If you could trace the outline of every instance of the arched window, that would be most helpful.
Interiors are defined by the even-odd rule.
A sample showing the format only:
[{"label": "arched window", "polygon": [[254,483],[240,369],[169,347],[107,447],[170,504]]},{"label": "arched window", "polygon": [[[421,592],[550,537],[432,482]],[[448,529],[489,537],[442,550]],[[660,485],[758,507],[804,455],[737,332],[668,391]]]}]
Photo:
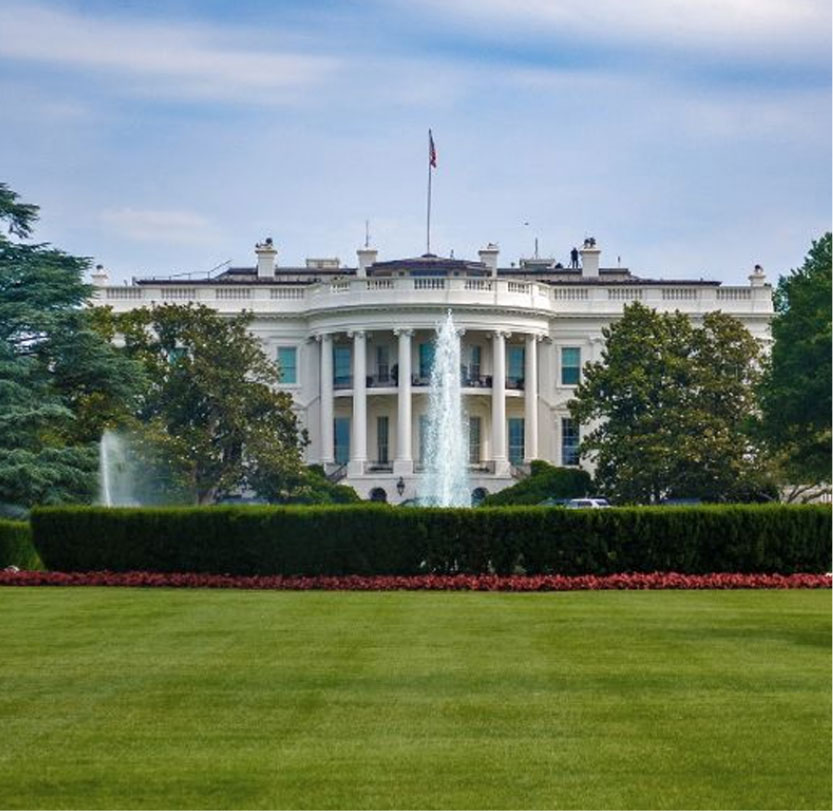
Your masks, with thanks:
[{"label": "arched window", "polygon": [[370,493],[370,501],[386,503],[387,501],[387,496],[386,491],[382,488],[373,488]]},{"label": "arched window", "polygon": [[488,494],[487,488],[479,487],[473,490],[471,496],[472,506],[478,506],[481,504]]}]

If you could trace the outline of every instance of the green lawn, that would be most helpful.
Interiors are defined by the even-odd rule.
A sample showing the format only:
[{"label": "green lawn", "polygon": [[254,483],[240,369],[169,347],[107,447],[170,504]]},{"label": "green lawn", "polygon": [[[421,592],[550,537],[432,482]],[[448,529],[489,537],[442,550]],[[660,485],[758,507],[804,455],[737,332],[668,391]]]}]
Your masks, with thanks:
[{"label": "green lawn", "polygon": [[71,588],[0,588],[0,808],[830,808],[831,742],[830,591],[596,592],[533,594],[433,593],[309,593]]}]

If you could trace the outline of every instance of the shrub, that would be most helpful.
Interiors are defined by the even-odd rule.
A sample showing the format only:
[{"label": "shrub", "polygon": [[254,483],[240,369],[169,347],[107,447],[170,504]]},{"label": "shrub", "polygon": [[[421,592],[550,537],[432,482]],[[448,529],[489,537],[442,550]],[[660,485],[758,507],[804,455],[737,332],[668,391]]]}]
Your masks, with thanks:
[{"label": "shrub", "polygon": [[71,507],[38,508],[32,516],[35,545],[47,568],[63,571],[91,570],[225,573],[237,575],[390,575],[463,573],[604,575],[627,572],[673,571],[690,574],[717,572],[767,573],[823,572],[830,571],[831,511],[827,506],[759,505],[615,508],[606,510],[570,510],[542,507],[458,509],[405,509],[367,503],[345,506],[118,509]]},{"label": "shrub", "polygon": [[29,524],[25,522],[4,520],[0,519],[0,569],[13,566],[26,570],[43,569],[43,564],[32,542],[32,534]]},{"label": "shrub", "polygon": [[529,476],[510,487],[486,497],[482,506],[537,505],[549,498],[558,499],[580,498],[587,495],[591,490],[591,476],[582,469],[555,467],[542,460],[533,460],[530,466],[531,471]]}]

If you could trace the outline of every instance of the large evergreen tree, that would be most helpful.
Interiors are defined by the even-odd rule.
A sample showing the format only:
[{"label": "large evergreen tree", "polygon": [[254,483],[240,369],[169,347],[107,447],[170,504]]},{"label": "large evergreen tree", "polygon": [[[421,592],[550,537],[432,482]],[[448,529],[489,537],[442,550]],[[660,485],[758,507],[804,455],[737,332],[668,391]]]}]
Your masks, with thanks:
[{"label": "large evergreen tree", "polygon": [[659,313],[636,302],[624,310],[623,318],[602,331],[606,341],[601,361],[586,364],[570,410],[574,419],[589,427],[581,446],[582,455],[595,462],[597,488],[619,502],[647,503],[667,497],[696,497],[712,501],[749,498],[748,489],[757,490],[756,451],[749,438],[749,424],[755,410],[754,387],[758,377],[759,349],[756,341],[738,320],[718,312],[706,314],[698,327],[681,313]]},{"label": "large evergreen tree", "polygon": [[38,207],[20,202],[18,194],[0,183],[0,220],[14,239],[0,233],[0,503],[23,505],[89,500],[95,492],[97,455],[94,445],[103,427],[124,413],[135,390],[138,369],[119,354],[93,330],[86,302],[92,289],[82,281],[89,259],[71,256],[46,244],[27,244],[38,216]]},{"label": "large evergreen tree", "polygon": [[782,462],[782,477],[793,485],[829,483],[831,478],[831,367],[833,360],[831,353],[831,232],[814,242],[802,266],[779,280],[775,295],[776,315],[772,322],[773,348],[761,388],[762,422],[764,433]]}]

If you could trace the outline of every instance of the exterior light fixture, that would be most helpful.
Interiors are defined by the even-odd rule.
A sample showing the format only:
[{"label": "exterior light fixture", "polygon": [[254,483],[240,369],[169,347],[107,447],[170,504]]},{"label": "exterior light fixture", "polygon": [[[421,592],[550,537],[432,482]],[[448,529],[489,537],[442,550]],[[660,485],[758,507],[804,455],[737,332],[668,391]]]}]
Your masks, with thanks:
[{"label": "exterior light fixture", "polygon": [[405,488],[405,483],[402,477],[400,476],[396,484],[396,489],[400,497],[403,495]]}]

